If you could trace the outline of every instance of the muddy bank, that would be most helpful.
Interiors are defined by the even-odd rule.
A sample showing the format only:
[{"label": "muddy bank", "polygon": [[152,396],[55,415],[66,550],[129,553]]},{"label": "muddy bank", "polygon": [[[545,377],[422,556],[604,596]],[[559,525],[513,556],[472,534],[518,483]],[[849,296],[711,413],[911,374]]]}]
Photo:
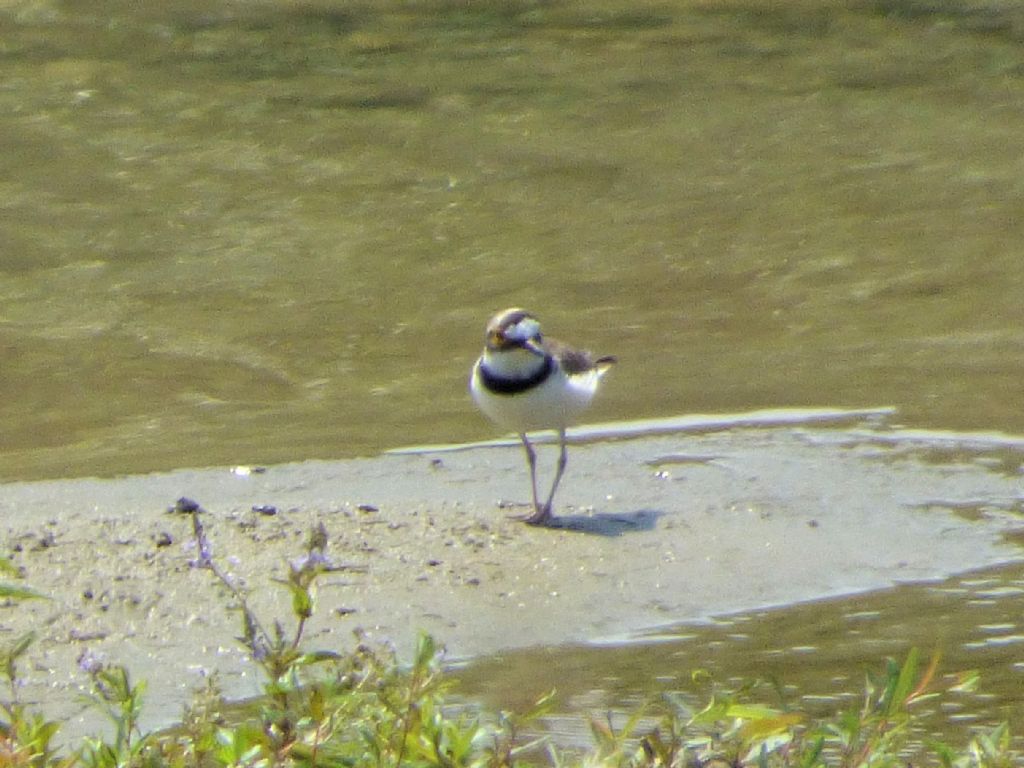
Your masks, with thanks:
[{"label": "muddy bank", "polygon": [[[370,459],[279,465],[254,474],[209,468],[135,477],[6,484],[0,487],[5,552],[24,570],[27,582],[53,599],[3,607],[0,628],[8,640],[33,627],[40,637],[22,666],[22,697],[65,721],[67,737],[100,727],[74,696],[84,682],[75,660],[85,650],[124,664],[149,683],[147,726],[174,721],[193,688],[215,669],[231,696],[252,696],[260,687],[235,640],[240,624],[227,595],[208,572],[195,568],[190,517],[167,510],[181,495],[200,501],[215,558],[254,594],[253,603],[266,617],[288,617],[287,596],[270,582],[301,549],[310,527],[321,521],[330,533],[330,557],[345,568],[324,577],[309,639],[313,646],[346,649],[357,626],[406,650],[420,628],[443,640],[454,658],[570,641],[616,641],[644,629],[734,612],[935,578],[1020,557],[1007,534],[1020,528],[1022,441],[992,436],[916,434],[846,419],[833,426],[778,415],[675,426],[676,431],[575,444],[558,504],[561,528],[533,529],[513,519],[528,494],[521,450],[514,444],[394,454]],[[549,469],[554,457],[551,447],[541,449],[541,464]]]}]

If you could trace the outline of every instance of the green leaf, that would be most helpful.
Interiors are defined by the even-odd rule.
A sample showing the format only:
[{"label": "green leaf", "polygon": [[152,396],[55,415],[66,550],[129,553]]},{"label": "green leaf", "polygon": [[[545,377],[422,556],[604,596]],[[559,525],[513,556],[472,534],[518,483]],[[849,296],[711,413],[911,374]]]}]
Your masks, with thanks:
[{"label": "green leaf", "polygon": [[728,701],[720,701],[713,696],[705,708],[691,717],[688,725],[713,724],[728,718],[728,712],[731,705]]},{"label": "green leaf", "polygon": [[18,586],[8,583],[0,583],[0,599],[12,599],[16,600],[39,599],[50,599],[49,597],[31,588]]},{"label": "green leaf", "polygon": [[309,619],[313,614],[313,600],[311,592],[307,587],[288,580],[275,579],[276,582],[286,587],[291,594],[293,615],[301,619]]},{"label": "green leaf", "polygon": [[37,632],[30,631],[18,638],[6,654],[7,658],[12,662],[18,659],[31,645],[35,640],[37,636]]},{"label": "green leaf", "polygon": [[893,707],[900,707],[905,703],[916,682],[919,663],[919,650],[915,647],[909,651],[906,659],[899,672],[889,705],[889,712],[893,711]]},{"label": "green leaf", "polygon": [[759,720],[775,718],[780,714],[777,710],[765,706],[748,704],[732,704],[726,707],[726,717],[737,718],[748,720]]},{"label": "green leaf", "polygon": [[811,768],[819,763],[819,760],[823,750],[825,740],[823,736],[819,736],[814,739],[806,750],[800,763],[801,768]]},{"label": "green leaf", "polygon": [[804,720],[803,714],[794,712],[758,718],[744,724],[740,731],[740,736],[745,740],[750,742],[764,739],[782,733],[787,733]]},{"label": "green leaf", "polygon": [[952,692],[963,693],[971,693],[976,692],[980,683],[981,676],[979,670],[968,670],[957,674],[957,682],[947,690]]},{"label": "green leaf", "polygon": [[343,656],[336,652],[324,650],[319,650],[304,653],[297,657],[295,663],[303,665],[310,665],[314,664],[341,660]]}]

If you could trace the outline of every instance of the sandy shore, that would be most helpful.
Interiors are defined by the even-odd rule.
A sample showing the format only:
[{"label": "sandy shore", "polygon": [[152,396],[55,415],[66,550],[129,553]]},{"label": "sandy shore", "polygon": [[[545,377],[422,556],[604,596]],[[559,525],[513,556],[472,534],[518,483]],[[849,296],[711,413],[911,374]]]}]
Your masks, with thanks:
[{"label": "sandy shore", "polygon": [[[182,495],[200,502],[215,558],[249,590],[263,616],[288,618],[287,595],[270,581],[300,552],[310,527],[322,521],[330,535],[330,557],[344,568],[325,576],[308,642],[315,647],[349,648],[356,626],[407,651],[419,628],[436,634],[454,657],[477,656],[508,648],[635,637],[641,630],[743,610],[884,587],[900,581],[932,579],[1021,557],[1004,535],[1020,526],[1022,443],[1001,437],[915,434],[845,419],[831,425],[763,414],[716,425],[695,421],[685,430],[630,438],[630,430],[574,446],[558,505],[560,528],[537,529],[514,520],[528,494],[521,450],[514,444],[392,454],[370,459],[288,464],[249,474],[218,468],[130,477],[5,484],[0,492],[5,549],[28,583],[53,599],[4,607],[0,617],[5,642],[32,628],[40,636],[22,664],[22,698],[65,721],[66,738],[96,729],[100,722],[72,695],[85,683],[75,661],[84,650],[124,664],[149,684],[146,725],[173,722],[203,676],[216,669],[231,696],[252,696],[260,686],[235,639],[239,617],[209,572],[195,568],[190,517],[167,510]],[[555,460],[551,447],[540,450],[545,469]]]}]

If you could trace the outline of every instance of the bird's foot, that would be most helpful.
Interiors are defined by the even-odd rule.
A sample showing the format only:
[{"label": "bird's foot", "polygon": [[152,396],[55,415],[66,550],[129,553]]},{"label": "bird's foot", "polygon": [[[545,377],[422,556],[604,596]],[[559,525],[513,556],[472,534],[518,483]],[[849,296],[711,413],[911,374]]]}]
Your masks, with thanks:
[{"label": "bird's foot", "polygon": [[549,525],[553,518],[551,511],[550,503],[543,506],[536,506],[533,514],[527,517],[522,518],[526,524],[534,526],[545,526]]},{"label": "bird's foot", "polygon": [[530,514],[522,514],[510,515],[508,519],[525,523],[534,526],[550,526],[555,519],[551,511],[550,505],[541,506],[528,503],[510,502],[500,502],[499,507],[505,509],[516,507],[526,507],[535,510]]}]

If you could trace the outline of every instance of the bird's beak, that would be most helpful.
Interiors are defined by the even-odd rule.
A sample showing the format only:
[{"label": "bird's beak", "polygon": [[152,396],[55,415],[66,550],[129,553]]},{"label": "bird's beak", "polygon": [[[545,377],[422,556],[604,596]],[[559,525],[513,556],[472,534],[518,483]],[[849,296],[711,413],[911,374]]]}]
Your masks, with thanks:
[{"label": "bird's beak", "polygon": [[529,351],[538,356],[543,357],[547,354],[546,353],[542,345],[535,339],[530,339],[523,342],[522,346]]}]

